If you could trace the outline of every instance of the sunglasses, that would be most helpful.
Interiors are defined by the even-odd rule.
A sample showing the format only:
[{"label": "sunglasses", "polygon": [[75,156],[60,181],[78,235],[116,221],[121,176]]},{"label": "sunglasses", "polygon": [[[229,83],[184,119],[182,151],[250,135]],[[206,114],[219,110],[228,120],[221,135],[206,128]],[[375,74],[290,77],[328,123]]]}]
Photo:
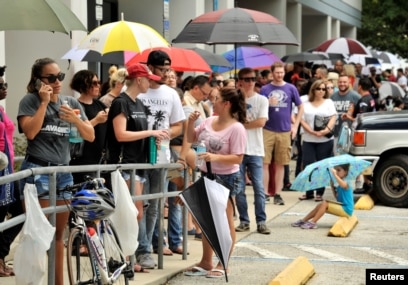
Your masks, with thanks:
[{"label": "sunglasses", "polygon": [[63,81],[65,77],[65,73],[61,73],[61,72],[57,75],[52,75],[39,77],[43,79],[47,79],[49,83],[55,83],[58,78],[59,81]]},{"label": "sunglasses", "polygon": [[6,90],[8,88],[8,84],[6,82],[4,83],[0,83],[0,89],[2,89]]},{"label": "sunglasses", "polygon": [[245,82],[252,82],[250,81],[255,82],[256,78],[254,77],[244,77],[239,79],[242,80]]},{"label": "sunglasses", "polygon": [[314,90],[321,91],[326,91],[326,88],[321,88],[319,87]]},{"label": "sunglasses", "polygon": [[95,87],[97,87],[101,85],[101,82],[99,81],[92,81],[92,85]]}]

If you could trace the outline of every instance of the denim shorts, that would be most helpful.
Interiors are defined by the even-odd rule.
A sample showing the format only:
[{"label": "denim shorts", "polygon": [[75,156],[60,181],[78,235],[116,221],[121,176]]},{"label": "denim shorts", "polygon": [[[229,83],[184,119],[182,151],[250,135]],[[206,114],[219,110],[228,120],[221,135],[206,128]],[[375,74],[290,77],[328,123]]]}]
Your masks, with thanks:
[{"label": "denim shorts", "polygon": [[[40,195],[49,191],[49,174],[43,174],[41,175],[29,176],[24,179],[20,180],[20,198],[24,200],[24,187],[26,183],[35,184],[37,190],[37,194]],[[73,185],[73,178],[71,173],[56,173],[56,189],[62,189],[69,185]],[[42,166],[24,160],[21,166],[21,170],[40,167]],[[67,192],[61,192],[57,194],[56,200],[63,200],[70,199],[73,193]],[[49,199],[49,194],[42,196],[41,195],[40,199]]]},{"label": "denim shorts", "polygon": [[[121,174],[124,180],[130,180],[131,171],[127,171],[123,170],[122,172],[121,170]],[[136,174],[135,175],[135,181],[137,181],[141,183],[143,183],[147,180],[145,178],[140,176]]]},{"label": "denim shorts", "polygon": [[230,174],[226,174],[222,175],[223,174],[217,174],[218,177],[225,183],[229,186],[230,192],[229,196],[231,197],[235,197],[237,195],[242,191],[241,183],[242,179],[242,176],[239,171],[238,172]]}]

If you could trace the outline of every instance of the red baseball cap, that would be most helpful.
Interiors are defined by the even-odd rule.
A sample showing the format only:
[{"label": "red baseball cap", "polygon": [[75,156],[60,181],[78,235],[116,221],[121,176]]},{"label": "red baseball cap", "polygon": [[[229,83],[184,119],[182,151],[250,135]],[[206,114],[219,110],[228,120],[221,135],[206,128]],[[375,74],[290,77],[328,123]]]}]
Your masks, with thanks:
[{"label": "red baseball cap", "polygon": [[128,75],[126,78],[128,79],[140,77],[145,77],[149,79],[157,81],[161,80],[161,77],[153,74],[146,65],[138,63],[137,63],[133,65],[132,65],[127,68]]}]

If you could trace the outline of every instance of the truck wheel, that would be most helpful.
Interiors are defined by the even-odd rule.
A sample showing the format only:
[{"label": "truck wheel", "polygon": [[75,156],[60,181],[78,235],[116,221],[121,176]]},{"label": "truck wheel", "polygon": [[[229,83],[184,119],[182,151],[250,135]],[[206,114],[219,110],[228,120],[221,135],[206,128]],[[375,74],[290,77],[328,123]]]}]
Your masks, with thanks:
[{"label": "truck wheel", "polygon": [[382,162],[376,169],[374,175],[374,183],[375,191],[376,195],[381,202],[388,206],[399,207],[408,207],[408,155],[397,155],[399,156],[394,156]]}]

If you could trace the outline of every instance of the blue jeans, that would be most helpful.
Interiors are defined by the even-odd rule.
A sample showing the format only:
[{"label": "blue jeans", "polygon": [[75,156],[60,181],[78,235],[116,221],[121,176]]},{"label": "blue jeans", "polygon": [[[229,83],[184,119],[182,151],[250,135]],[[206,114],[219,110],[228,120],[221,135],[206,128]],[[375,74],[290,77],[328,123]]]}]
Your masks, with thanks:
[{"label": "blue jeans", "polygon": [[266,219],[265,206],[265,196],[263,182],[263,157],[259,156],[244,155],[243,161],[240,166],[240,172],[242,179],[241,183],[241,187],[242,191],[236,196],[236,203],[239,214],[239,218],[241,223],[249,224],[250,222],[248,214],[248,207],[247,200],[245,192],[245,173],[247,168],[251,174],[251,179],[254,192],[255,208],[255,212],[256,220],[257,224],[265,223]]},{"label": "blue jeans", "polygon": [[[138,237],[139,245],[136,251],[136,256],[139,256],[141,254],[151,253],[152,238],[158,215],[158,199],[152,199],[148,201],[149,206],[144,208],[144,214],[143,218],[139,222],[139,232]],[[161,187],[162,180],[159,178],[165,179],[166,175],[166,171],[164,171],[164,176],[160,177],[160,169],[150,169],[145,171],[144,175],[146,180],[144,184],[143,190],[143,194],[152,194],[159,193],[164,190]]]},{"label": "blue jeans", "polygon": [[[30,176],[20,180],[20,186],[19,184],[20,192],[20,196],[21,200],[24,200],[24,188],[26,183],[33,184],[36,186],[38,195],[44,194],[40,199],[49,199],[49,194],[45,194],[49,191],[49,174],[43,174],[41,175]],[[56,173],[56,189],[62,189],[69,185],[73,185],[73,178],[71,173]],[[24,160],[21,166],[21,170],[40,167],[42,166]],[[62,192],[56,195],[56,200],[63,200],[70,199],[73,193],[67,192]]]},{"label": "blue jeans", "polygon": [[[168,197],[168,224],[167,231],[169,248],[172,250],[178,248],[182,243],[181,237],[182,233],[182,217],[181,206],[177,204],[176,206],[174,203],[175,197]],[[157,219],[155,228],[152,239],[152,244],[154,249],[158,248],[158,219]],[[168,192],[173,192],[177,191],[177,187],[175,183],[168,181]]]},{"label": "blue jeans", "polygon": [[[333,140],[329,140],[329,141],[322,143],[307,142],[303,141],[302,149],[303,161],[303,167],[306,168],[310,164],[323,159],[333,156]],[[316,189],[316,195],[323,196],[325,189],[325,187]],[[311,199],[314,195],[314,190],[306,191],[306,197]]]}]

